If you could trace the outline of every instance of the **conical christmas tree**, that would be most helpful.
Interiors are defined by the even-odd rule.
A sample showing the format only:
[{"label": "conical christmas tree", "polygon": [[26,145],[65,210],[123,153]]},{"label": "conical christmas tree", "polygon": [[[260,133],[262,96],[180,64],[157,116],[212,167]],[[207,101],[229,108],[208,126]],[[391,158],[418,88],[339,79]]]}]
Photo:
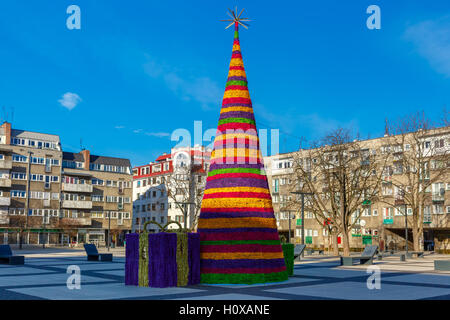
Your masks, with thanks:
[{"label": "conical christmas tree", "polygon": [[233,48],[228,77],[208,174],[198,225],[201,241],[201,283],[211,283],[248,284],[285,281],[288,277],[273,210],[270,192],[263,164],[251,101],[239,43],[238,26],[240,19],[233,13],[235,28]]}]

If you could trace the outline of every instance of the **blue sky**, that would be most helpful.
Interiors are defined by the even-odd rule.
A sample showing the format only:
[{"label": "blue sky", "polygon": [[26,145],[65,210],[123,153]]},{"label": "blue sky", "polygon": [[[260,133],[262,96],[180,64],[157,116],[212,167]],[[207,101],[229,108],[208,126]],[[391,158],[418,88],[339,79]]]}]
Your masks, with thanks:
[{"label": "blue sky", "polygon": [[[403,115],[422,110],[434,121],[440,120],[444,108],[450,109],[450,3],[446,1],[335,1],[331,0],[321,1],[129,1],[78,0],[40,1],[3,1],[0,5],[0,117],[12,121],[15,128],[59,134],[65,151],[80,151],[80,142],[93,153],[130,158],[133,166],[148,163],[177,143],[170,140],[171,133],[179,127],[194,132],[194,121],[203,121],[203,130],[216,127],[231,54],[233,32],[218,20],[227,18],[226,8],[236,6],[245,8],[244,14],[253,19],[249,30],[240,30],[241,46],[258,128],[280,129],[280,152],[297,150],[300,139],[314,140],[338,126],[348,127],[364,138],[383,135],[385,117],[392,121]],[[67,6],[77,4],[81,10],[81,30],[70,30],[66,28]],[[366,8],[373,3],[381,8],[381,30],[368,30]]]}]

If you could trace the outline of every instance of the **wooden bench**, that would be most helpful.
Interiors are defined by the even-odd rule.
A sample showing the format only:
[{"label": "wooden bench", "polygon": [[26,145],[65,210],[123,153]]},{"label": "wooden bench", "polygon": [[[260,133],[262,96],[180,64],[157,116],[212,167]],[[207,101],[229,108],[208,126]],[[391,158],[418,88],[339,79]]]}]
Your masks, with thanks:
[{"label": "wooden bench", "polygon": [[303,244],[301,245],[296,245],[294,249],[294,262],[297,257],[299,261],[302,254],[306,247],[307,246]]},{"label": "wooden bench", "polygon": [[341,265],[346,266],[352,266],[354,262],[355,261],[359,261],[361,265],[362,264],[369,265],[373,264],[373,258],[376,253],[378,249],[378,246],[374,245],[375,246],[367,246],[361,254],[360,256],[348,256],[350,257],[341,256]]},{"label": "wooden bench", "polygon": [[97,249],[95,245],[93,244],[84,244],[84,246],[87,256],[87,260],[90,261],[112,261],[113,255],[111,254],[99,254]]},{"label": "wooden bench", "polygon": [[434,269],[440,271],[450,271],[450,260],[434,260]]},{"label": "wooden bench", "polygon": [[17,256],[13,255],[12,251],[9,245],[0,245],[0,261],[11,265],[23,265],[25,260],[25,256]]}]

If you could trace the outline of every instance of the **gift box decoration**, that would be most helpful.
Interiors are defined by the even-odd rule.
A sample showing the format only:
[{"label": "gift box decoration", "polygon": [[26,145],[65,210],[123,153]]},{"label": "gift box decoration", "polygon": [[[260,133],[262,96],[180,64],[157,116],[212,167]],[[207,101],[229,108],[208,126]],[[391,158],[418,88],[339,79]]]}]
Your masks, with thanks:
[{"label": "gift box decoration", "polygon": [[247,284],[285,281],[288,277],[273,210],[271,197],[263,162],[252,105],[247,84],[247,80],[241,53],[238,31],[238,23],[236,22],[231,61],[217,131],[211,156],[210,166],[206,183],[197,230],[200,234],[201,242],[201,283],[232,283]]},{"label": "gift box decoration", "polygon": [[[154,221],[148,221],[144,226],[144,231],[140,234],[135,233],[126,235],[126,254],[125,277],[125,284],[146,287],[170,287],[191,285],[200,283],[200,239],[199,234],[195,233],[180,232],[182,226],[176,222],[170,222],[163,227]],[[147,233],[146,228],[149,223],[157,224],[163,232],[157,233]],[[179,226],[180,230],[172,231],[167,231],[167,226],[172,223],[176,223]]]},{"label": "gift box decoration", "polygon": [[288,276],[292,276],[293,275],[294,265],[294,244],[288,243],[283,243],[282,246],[283,253],[287,270]]}]

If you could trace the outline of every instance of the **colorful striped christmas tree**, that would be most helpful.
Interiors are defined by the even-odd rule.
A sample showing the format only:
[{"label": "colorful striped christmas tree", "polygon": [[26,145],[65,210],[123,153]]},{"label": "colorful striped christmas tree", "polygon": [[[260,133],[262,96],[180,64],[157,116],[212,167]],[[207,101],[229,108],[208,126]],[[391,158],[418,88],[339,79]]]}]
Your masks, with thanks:
[{"label": "colorful striped christmas tree", "polygon": [[262,159],[252,106],[240,48],[238,24],[242,24],[233,12],[235,31],[231,62],[215,140],[198,225],[201,242],[201,283],[213,283],[248,284],[285,281],[288,277],[273,210],[271,197]]}]

